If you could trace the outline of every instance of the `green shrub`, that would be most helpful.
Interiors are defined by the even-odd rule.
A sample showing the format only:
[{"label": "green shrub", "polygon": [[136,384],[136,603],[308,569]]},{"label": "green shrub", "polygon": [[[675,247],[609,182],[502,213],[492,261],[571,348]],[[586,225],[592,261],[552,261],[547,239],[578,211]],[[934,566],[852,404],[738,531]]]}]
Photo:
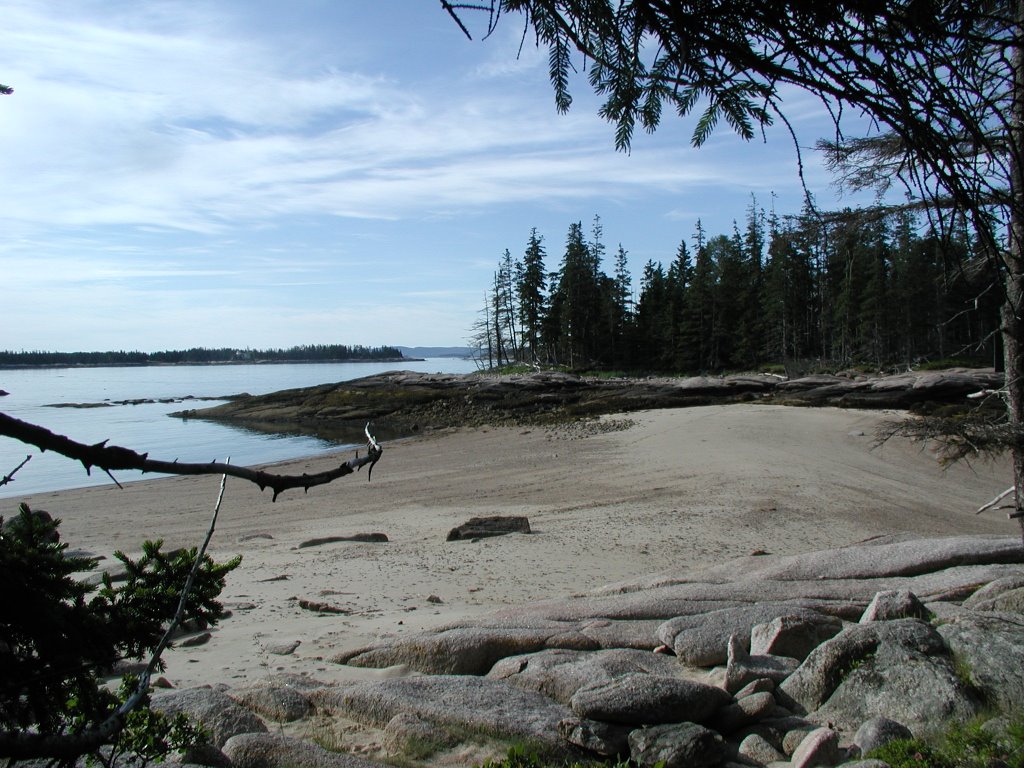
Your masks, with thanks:
[{"label": "green shrub", "polygon": [[573,761],[553,761],[523,747],[511,747],[504,759],[496,761],[486,760],[481,768],[636,768],[628,759],[616,762],[607,762],[591,761],[587,762]]},{"label": "green shrub", "polygon": [[872,752],[867,756],[885,761],[893,768],[1008,768],[1024,768],[1024,716],[1018,716],[1010,720],[1004,730],[987,727],[980,721],[953,725],[933,742],[918,739],[896,740]]},{"label": "green shrub", "polygon": [[[60,521],[22,504],[16,517],[0,524],[0,649],[0,757],[27,757],[23,739],[50,736],[73,752],[76,737],[109,719],[135,689],[137,680],[126,676],[119,691],[113,692],[105,683],[116,663],[125,659],[145,661],[155,651],[177,610],[181,592],[198,554],[195,548],[163,553],[161,542],[144,542],[142,557],[135,561],[119,551],[115,556],[125,565],[126,579],[115,586],[107,575],[97,588],[74,577],[97,566],[94,558],[69,556],[58,532]],[[145,697],[141,706],[128,714],[122,727],[102,736],[102,752],[92,743],[80,752],[110,763],[119,753],[130,753],[146,761],[195,743],[202,735],[182,719],[169,719],[148,709]],[[240,564],[240,557],[219,565],[204,555],[183,618],[195,626],[214,625],[225,613],[217,599],[224,586],[226,575]],[[51,752],[35,756],[55,757]]]}]

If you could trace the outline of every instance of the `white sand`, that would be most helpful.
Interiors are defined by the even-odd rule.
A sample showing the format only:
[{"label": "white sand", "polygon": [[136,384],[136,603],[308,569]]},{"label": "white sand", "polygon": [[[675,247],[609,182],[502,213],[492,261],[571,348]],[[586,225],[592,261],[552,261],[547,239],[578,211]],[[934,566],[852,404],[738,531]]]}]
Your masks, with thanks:
[{"label": "white sand", "polygon": [[[900,414],[750,404],[653,411],[607,418],[636,422],[629,429],[570,440],[566,431],[514,428],[453,431],[391,443],[368,484],[364,472],[309,491],[289,490],[277,502],[241,480],[231,479],[210,553],[219,560],[242,553],[244,562],[231,576],[222,599],[235,613],[215,630],[209,644],[169,652],[167,678],[176,686],[223,682],[233,685],[277,671],[309,672],[324,680],[384,675],[390,672],[341,668],[322,659],[389,634],[408,633],[506,605],[573,593],[649,573],[714,563],[759,549],[785,554],[847,544],[880,534],[902,531],[930,534],[1017,532],[1002,511],[972,512],[1010,484],[1009,464],[940,467],[930,452],[901,440],[873,448],[876,424]],[[199,544],[208,526],[220,478],[161,479],[108,487],[37,494],[26,501],[63,519],[62,535],[72,546],[108,557],[116,547],[136,553],[143,538],[163,538],[169,547]],[[535,534],[446,543],[447,531],[475,515],[527,515]],[[298,543],[316,537],[383,531],[389,543],[337,543],[298,550]],[[320,471],[333,463],[324,457],[280,465],[280,472]],[[299,608],[298,598],[322,602],[350,611],[348,615],[322,615]],[[266,644],[301,641],[292,655],[268,654]]]}]

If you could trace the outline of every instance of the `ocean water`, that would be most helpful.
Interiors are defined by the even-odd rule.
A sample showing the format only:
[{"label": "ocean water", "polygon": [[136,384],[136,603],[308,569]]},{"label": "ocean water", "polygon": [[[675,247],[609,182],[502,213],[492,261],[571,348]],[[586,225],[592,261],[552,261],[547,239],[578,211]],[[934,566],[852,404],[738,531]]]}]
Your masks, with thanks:
[{"label": "ocean water", "polygon": [[[344,448],[346,444],[297,435],[272,435],[209,422],[171,418],[167,414],[186,409],[213,406],[224,400],[114,405],[116,401],[200,397],[220,398],[239,393],[258,394],[348,380],[392,370],[455,373],[476,371],[474,361],[439,357],[419,362],[385,363],[273,364],[0,370],[0,389],[10,394],[0,397],[0,412],[87,444],[101,441],[147,453],[154,458],[192,462],[231,459],[232,464],[255,465],[314,455]],[[0,437],[0,476],[7,475],[27,456],[32,457],[8,485],[0,486],[0,498],[11,499],[37,492],[112,483],[106,474],[95,470],[88,476],[80,464],[7,437]],[[120,483],[158,476],[133,472],[119,472],[116,476]],[[91,408],[53,407],[64,404],[102,404]],[[0,515],[7,516],[9,504],[0,505]]]}]

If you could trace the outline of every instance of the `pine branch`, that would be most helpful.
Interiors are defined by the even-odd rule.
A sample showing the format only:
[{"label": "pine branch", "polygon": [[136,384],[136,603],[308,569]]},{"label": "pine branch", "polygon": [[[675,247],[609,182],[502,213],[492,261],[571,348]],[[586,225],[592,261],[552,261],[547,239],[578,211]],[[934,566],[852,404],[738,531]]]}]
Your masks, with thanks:
[{"label": "pine branch", "polygon": [[42,451],[51,450],[68,458],[81,462],[88,475],[94,466],[109,474],[117,470],[133,470],[178,475],[195,475],[224,474],[254,483],[262,490],[269,487],[273,492],[274,501],[282,491],[300,487],[307,491],[312,487],[327,484],[369,465],[368,480],[374,466],[381,457],[383,449],[371,435],[367,424],[365,432],[367,439],[367,454],[344,462],[334,469],[313,474],[281,475],[218,462],[196,463],[157,460],[123,447],[106,445],[107,441],[91,445],[80,443],[41,427],[0,413],[0,436],[10,437],[37,447]]},{"label": "pine branch", "polygon": [[876,433],[876,444],[880,445],[894,437],[904,437],[916,442],[934,442],[938,447],[940,461],[943,465],[974,458],[994,458],[1024,445],[1024,430],[1019,425],[1005,421],[994,421],[978,416],[972,415],[957,418],[921,417],[882,423]]}]

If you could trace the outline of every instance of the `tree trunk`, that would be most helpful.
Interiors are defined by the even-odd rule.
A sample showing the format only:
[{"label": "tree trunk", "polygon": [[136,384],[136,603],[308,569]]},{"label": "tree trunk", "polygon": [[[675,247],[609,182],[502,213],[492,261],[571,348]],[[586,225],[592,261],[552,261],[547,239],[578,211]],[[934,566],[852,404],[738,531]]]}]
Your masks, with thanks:
[{"label": "tree trunk", "polygon": [[[1024,150],[1024,50],[1022,44],[1024,25],[1024,0],[1017,0],[1017,14],[1016,45],[1013,52],[1014,82],[1013,101],[1011,105],[1009,147],[1011,201],[1006,259],[1005,302],[1002,308],[1002,326],[1009,423],[1019,429],[1024,422],[1024,159],[1021,155]],[[1024,505],[1024,446],[1016,445],[1012,452],[1016,512],[1020,513]],[[1019,519],[1024,536],[1024,517]]]}]

